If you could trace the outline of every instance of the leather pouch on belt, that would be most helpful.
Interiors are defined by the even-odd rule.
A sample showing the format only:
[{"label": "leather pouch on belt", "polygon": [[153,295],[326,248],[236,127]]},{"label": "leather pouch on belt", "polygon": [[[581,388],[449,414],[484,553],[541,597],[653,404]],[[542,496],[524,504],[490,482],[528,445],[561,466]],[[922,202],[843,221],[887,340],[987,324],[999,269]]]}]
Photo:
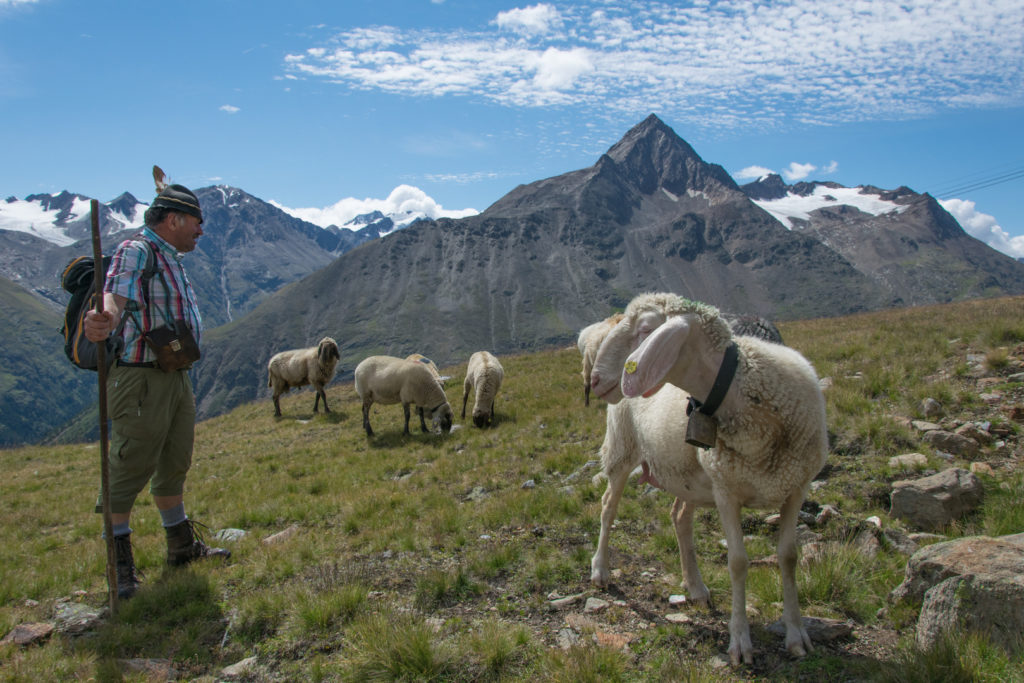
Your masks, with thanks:
[{"label": "leather pouch on belt", "polygon": [[165,372],[171,372],[189,367],[200,358],[200,350],[191,331],[183,320],[176,320],[173,329],[168,326],[162,326],[154,329],[143,335],[144,340],[152,351],[156,354],[158,367]]}]

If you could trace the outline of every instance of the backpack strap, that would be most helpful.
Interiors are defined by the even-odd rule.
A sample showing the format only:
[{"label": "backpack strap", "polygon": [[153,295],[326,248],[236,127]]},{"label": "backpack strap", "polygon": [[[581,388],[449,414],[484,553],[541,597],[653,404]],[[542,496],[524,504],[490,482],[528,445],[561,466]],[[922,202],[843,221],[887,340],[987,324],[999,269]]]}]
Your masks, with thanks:
[{"label": "backpack strap", "polygon": [[[146,310],[155,311],[151,306],[152,302],[151,283],[154,276],[159,276],[164,288],[167,309],[170,310],[170,294],[168,285],[162,271],[157,262],[154,245],[140,233],[131,239],[143,244],[147,253],[146,263],[140,279],[143,297]],[[119,332],[125,321],[125,314],[131,314],[139,331],[144,334],[144,326],[136,315],[140,310],[137,302],[128,300],[118,328]],[[167,322],[171,320],[165,311],[164,317]]]},{"label": "backpack strap", "polygon": [[[162,279],[162,274],[156,262],[155,250],[149,241],[140,234],[131,239],[144,245],[147,255],[146,262],[141,277],[141,281],[143,297],[147,309],[151,303],[150,282],[155,275],[160,273]],[[133,301],[127,302],[125,310],[128,312],[136,312],[139,310],[137,302]]]}]

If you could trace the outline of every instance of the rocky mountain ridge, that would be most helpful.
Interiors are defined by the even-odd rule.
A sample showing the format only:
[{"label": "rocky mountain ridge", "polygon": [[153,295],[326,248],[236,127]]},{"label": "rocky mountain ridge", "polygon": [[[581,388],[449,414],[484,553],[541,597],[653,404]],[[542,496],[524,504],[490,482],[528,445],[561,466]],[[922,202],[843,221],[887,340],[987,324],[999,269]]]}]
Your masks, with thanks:
[{"label": "rocky mountain ridge", "polygon": [[859,270],[898,298],[901,305],[916,305],[956,300],[964,290],[975,292],[974,296],[998,295],[1005,283],[1017,280],[1018,263],[968,235],[951,215],[930,195],[917,193],[905,186],[886,191],[871,185],[848,189],[835,183],[805,182],[786,186],[776,174],[746,185],[742,189],[757,204],[795,231],[811,236],[857,266]]},{"label": "rocky mountain ridge", "polygon": [[[204,234],[193,255],[186,256],[190,277],[203,302],[204,322],[212,328],[245,314],[261,300],[285,284],[313,272],[346,251],[394,229],[394,222],[384,215],[348,228],[320,227],[294,217],[238,188],[214,186],[195,190],[204,210]],[[7,206],[19,201],[21,213],[35,212],[31,230],[22,224],[11,230],[12,217],[0,222],[0,275],[34,293],[55,310],[62,310],[68,295],[60,289],[60,274],[67,263],[76,256],[91,253],[91,218],[88,198],[65,191],[57,195],[33,195],[24,201],[8,198]],[[126,192],[109,203],[99,203],[101,239],[106,253],[110,253],[117,243],[142,229],[144,210],[149,207]]]}]

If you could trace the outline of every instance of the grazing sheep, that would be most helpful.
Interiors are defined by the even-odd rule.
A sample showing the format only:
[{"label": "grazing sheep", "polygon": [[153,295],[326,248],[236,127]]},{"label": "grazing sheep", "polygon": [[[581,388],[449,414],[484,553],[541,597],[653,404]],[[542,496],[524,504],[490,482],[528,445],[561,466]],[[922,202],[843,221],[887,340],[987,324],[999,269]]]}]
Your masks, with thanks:
[{"label": "grazing sheep", "polygon": [[[631,463],[641,460],[645,480],[677,497],[672,511],[687,587],[695,602],[706,602],[709,594],[698,573],[692,546],[693,507],[716,505],[728,545],[728,565],[732,588],[729,653],[732,664],[752,663],[753,651],[746,614],[745,585],[748,564],[740,522],[742,507],[780,509],[781,517],[777,552],[782,582],[786,649],[797,657],[813,648],[800,616],[795,573],[797,560],[796,521],[808,486],[824,464],[827,451],[825,404],[814,369],[797,351],[753,337],[734,336],[717,309],[670,294],[644,294],[631,301],[622,320],[603,343],[592,371],[593,391],[609,401],[608,430],[602,456],[609,482],[603,501],[601,538],[592,563],[592,581],[602,585],[608,578],[607,535]],[[715,384],[724,387],[719,369],[736,348],[735,374],[713,416],[684,417],[692,397],[709,397]],[[679,437],[694,419],[718,425],[713,447],[697,449]],[[664,382],[682,389],[662,397]]]},{"label": "grazing sheep", "polygon": [[283,351],[274,355],[268,363],[268,387],[273,388],[273,401],[275,409],[275,416],[281,416],[279,397],[291,389],[310,384],[316,391],[316,399],[314,405],[314,413],[318,413],[319,403],[322,397],[326,414],[330,412],[324,387],[333,379],[340,356],[338,347],[334,339],[325,336],[316,347]]},{"label": "grazing sheep", "polygon": [[591,371],[600,346],[608,332],[623,318],[622,313],[613,315],[603,320],[589,325],[580,331],[577,342],[578,348],[582,355],[582,374],[584,389],[585,405],[589,407],[589,399],[591,387]]},{"label": "grazing sheep", "polygon": [[453,413],[441,385],[425,363],[387,356],[371,356],[360,362],[355,369],[354,380],[356,390],[362,401],[363,425],[368,436],[374,436],[369,420],[369,409],[374,402],[385,404],[402,403],[405,421],[403,433],[409,435],[410,404],[415,404],[418,409],[422,432],[428,432],[423,411],[429,410],[434,427],[440,426],[441,433],[448,433],[451,429]]},{"label": "grazing sheep", "polygon": [[471,388],[475,388],[475,401],[472,414],[474,425],[479,428],[491,425],[493,420],[495,399],[503,380],[503,368],[497,358],[487,351],[479,351],[472,354],[469,360],[466,377],[464,381],[464,391],[461,417],[465,419],[467,401]]}]

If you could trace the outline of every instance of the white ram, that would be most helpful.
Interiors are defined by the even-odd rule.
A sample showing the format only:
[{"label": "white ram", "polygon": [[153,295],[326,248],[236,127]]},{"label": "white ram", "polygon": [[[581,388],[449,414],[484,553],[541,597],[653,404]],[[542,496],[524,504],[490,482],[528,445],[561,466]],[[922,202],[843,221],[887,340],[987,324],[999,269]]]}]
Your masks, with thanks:
[{"label": "white ram", "polygon": [[[748,563],[740,522],[742,507],[779,509],[781,515],[777,554],[781,572],[786,648],[797,657],[813,648],[800,616],[795,573],[798,556],[795,525],[808,485],[824,464],[828,449],[824,400],[813,366],[793,349],[752,337],[734,336],[715,308],[671,294],[644,294],[631,301],[622,320],[606,337],[592,371],[592,391],[616,406],[608,412],[608,430],[601,454],[609,484],[603,499],[601,539],[592,562],[592,581],[602,585],[608,578],[607,536],[631,463],[641,461],[647,480],[677,497],[672,510],[688,590],[695,602],[707,601],[709,594],[698,572],[692,546],[693,507],[716,505],[728,545],[728,566],[732,588],[729,655],[733,664],[753,662],[753,652],[746,612],[745,586]],[[735,344],[735,375],[712,419],[717,431],[711,448],[696,448],[681,438],[687,423],[686,407],[691,397],[709,397],[731,345]],[[665,382],[683,390],[660,397]]]}]

